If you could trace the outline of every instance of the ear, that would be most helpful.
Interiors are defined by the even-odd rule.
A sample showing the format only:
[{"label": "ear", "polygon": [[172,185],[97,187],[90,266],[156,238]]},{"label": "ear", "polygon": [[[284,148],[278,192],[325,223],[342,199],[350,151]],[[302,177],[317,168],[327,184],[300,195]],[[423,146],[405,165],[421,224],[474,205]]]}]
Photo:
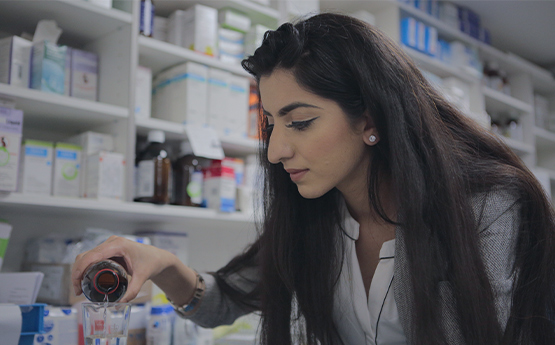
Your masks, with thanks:
[{"label": "ear", "polygon": [[377,144],[379,142],[380,138],[378,134],[378,132],[373,119],[370,115],[366,113],[365,116],[365,120],[363,130],[362,132],[363,138],[364,143],[369,146],[373,146]]}]

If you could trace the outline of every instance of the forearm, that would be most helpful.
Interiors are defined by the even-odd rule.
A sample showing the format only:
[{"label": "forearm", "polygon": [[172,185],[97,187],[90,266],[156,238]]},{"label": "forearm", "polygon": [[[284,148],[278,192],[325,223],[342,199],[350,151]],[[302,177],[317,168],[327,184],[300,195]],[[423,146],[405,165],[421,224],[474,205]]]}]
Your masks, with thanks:
[{"label": "forearm", "polygon": [[190,302],[193,297],[196,281],[196,275],[195,271],[185,265],[174,255],[168,252],[166,257],[164,259],[167,263],[165,269],[151,279],[159,288],[163,290],[167,297],[176,305],[184,305]]}]

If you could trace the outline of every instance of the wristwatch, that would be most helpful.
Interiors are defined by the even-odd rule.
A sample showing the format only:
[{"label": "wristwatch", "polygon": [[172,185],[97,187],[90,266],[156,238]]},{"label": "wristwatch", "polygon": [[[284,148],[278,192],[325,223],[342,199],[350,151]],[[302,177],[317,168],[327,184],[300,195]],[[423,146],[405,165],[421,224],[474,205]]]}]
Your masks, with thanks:
[{"label": "wristwatch", "polygon": [[200,304],[202,298],[204,294],[206,288],[204,279],[202,277],[199,273],[195,271],[196,275],[196,282],[194,294],[192,299],[189,303],[182,306],[175,305],[168,297],[168,301],[172,306],[177,314],[182,317],[186,317],[192,315],[196,310]]}]

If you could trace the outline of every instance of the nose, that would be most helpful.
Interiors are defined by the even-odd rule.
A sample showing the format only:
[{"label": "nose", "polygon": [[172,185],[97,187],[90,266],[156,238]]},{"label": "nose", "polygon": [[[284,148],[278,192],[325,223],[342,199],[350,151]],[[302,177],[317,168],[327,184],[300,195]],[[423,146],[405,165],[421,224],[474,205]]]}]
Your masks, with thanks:
[{"label": "nose", "polygon": [[283,133],[275,125],[270,137],[268,148],[268,159],[271,163],[276,164],[284,161],[291,158],[294,153],[291,143],[287,139],[285,133]]}]

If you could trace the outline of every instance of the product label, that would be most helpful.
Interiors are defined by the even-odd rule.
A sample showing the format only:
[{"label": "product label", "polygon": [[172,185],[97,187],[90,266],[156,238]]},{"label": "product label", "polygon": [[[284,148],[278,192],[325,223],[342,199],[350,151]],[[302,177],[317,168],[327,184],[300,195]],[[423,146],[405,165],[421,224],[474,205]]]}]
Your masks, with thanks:
[{"label": "product label", "polygon": [[191,202],[197,204],[202,204],[202,186],[204,178],[203,177],[203,173],[199,171],[194,171],[191,175],[189,184],[187,186],[187,193],[191,199]]},{"label": "product label", "polygon": [[155,192],[155,162],[152,160],[145,160],[138,163],[137,178],[137,197],[150,197],[154,196]]}]

